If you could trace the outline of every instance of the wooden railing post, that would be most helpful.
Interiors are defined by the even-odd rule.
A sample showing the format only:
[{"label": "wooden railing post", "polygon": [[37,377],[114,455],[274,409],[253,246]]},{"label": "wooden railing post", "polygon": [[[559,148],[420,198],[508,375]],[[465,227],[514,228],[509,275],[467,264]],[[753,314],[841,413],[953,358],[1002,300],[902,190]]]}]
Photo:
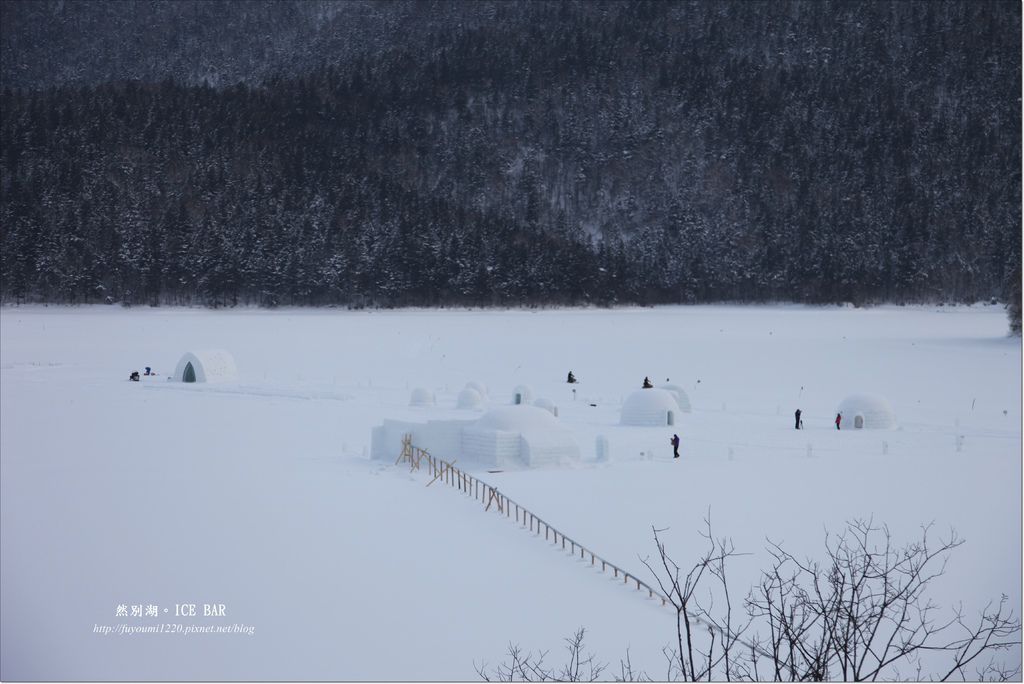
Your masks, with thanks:
[{"label": "wooden railing post", "polygon": [[[602,574],[611,566],[615,579],[620,575],[620,569],[566,536],[524,507],[513,501],[496,489],[466,472],[456,468],[453,463],[435,457],[427,451],[412,445],[410,435],[403,438],[403,452],[398,461],[409,460],[412,469],[420,470],[421,460],[425,458],[432,478],[430,484],[439,479],[464,493],[473,495],[475,499],[485,504],[485,511],[490,509],[491,504],[495,502],[499,513],[508,518],[512,517],[512,508],[515,507],[515,520],[533,532],[536,524],[536,534],[539,535],[543,524],[545,542],[550,541],[557,545],[561,537],[561,546],[564,551],[568,540],[570,547],[570,552],[574,557],[578,546],[581,560],[585,560],[586,554],[590,554],[592,568],[600,559]],[[622,569],[623,583],[628,586],[631,579],[635,582],[637,590],[647,589],[649,598],[659,598],[663,607],[668,605],[668,599],[637,578]]]}]

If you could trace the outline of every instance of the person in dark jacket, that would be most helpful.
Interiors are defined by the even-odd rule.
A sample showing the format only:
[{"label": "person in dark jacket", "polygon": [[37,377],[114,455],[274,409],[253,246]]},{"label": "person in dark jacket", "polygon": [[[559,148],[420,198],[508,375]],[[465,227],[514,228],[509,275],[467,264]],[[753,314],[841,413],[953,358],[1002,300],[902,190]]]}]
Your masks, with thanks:
[{"label": "person in dark jacket", "polygon": [[835,420],[836,429],[840,431],[840,426],[842,418],[841,413],[837,413]]},{"label": "person in dark jacket", "polygon": [[575,384],[577,381],[572,371],[570,370],[568,374],[567,381],[567,383],[571,384]]},{"label": "person in dark jacket", "polygon": [[129,379],[132,381],[138,382],[140,380],[140,376],[138,371],[133,371],[130,375]]},{"label": "person in dark jacket", "polygon": [[653,388],[653,385],[649,379],[650,378],[645,376],[642,388],[646,389],[649,388]]},{"label": "person in dark jacket", "polygon": [[679,448],[680,440],[677,434],[673,434],[673,436],[670,440],[671,445],[672,443],[674,454],[673,458],[679,458]]},{"label": "person in dark jacket", "polygon": [[802,412],[799,408],[795,412],[795,429],[802,429],[802,423],[801,416]]}]

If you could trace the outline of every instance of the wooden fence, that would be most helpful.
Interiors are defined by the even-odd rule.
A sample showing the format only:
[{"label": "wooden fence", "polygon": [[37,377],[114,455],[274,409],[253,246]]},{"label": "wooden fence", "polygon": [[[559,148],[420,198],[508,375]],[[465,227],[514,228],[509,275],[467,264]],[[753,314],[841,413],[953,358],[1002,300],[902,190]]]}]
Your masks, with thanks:
[{"label": "wooden fence", "polygon": [[662,605],[668,605],[668,598],[631,573],[605,559],[560,531],[523,506],[504,495],[501,491],[456,467],[455,460],[449,462],[432,455],[427,450],[414,446],[409,435],[405,435],[402,444],[402,452],[395,464],[408,463],[412,470],[426,470],[432,479],[426,484],[431,487],[436,481],[454,488],[467,496],[472,496],[483,505],[486,512],[494,506],[495,511],[510,519],[514,517],[516,522],[539,536],[543,530],[545,540],[561,547],[585,561],[589,558],[591,566],[596,567],[600,564],[601,572],[611,571],[615,579],[621,577],[625,586],[635,586],[637,591],[647,591],[649,598],[660,600]]}]

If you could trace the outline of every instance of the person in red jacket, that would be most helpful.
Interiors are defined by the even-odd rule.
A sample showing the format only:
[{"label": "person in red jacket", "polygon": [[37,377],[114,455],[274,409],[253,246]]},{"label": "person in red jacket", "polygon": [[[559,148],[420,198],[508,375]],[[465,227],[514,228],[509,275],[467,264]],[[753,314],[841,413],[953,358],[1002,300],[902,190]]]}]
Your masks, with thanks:
[{"label": "person in red jacket", "polygon": [[837,415],[835,421],[836,429],[840,431],[840,426],[841,420],[842,418],[841,413],[837,413]]}]

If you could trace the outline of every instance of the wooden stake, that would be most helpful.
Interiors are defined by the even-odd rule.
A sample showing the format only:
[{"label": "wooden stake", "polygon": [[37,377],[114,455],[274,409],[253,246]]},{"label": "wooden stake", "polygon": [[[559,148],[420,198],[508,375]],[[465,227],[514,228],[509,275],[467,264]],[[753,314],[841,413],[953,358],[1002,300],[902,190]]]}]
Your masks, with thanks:
[{"label": "wooden stake", "polygon": [[441,460],[440,464],[441,463],[439,471],[430,482],[428,482],[426,486],[430,486],[435,481],[439,479],[443,482],[445,481],[446,473],[450,470],[452,465],[456,462],[454,460],[451,465]]}]

